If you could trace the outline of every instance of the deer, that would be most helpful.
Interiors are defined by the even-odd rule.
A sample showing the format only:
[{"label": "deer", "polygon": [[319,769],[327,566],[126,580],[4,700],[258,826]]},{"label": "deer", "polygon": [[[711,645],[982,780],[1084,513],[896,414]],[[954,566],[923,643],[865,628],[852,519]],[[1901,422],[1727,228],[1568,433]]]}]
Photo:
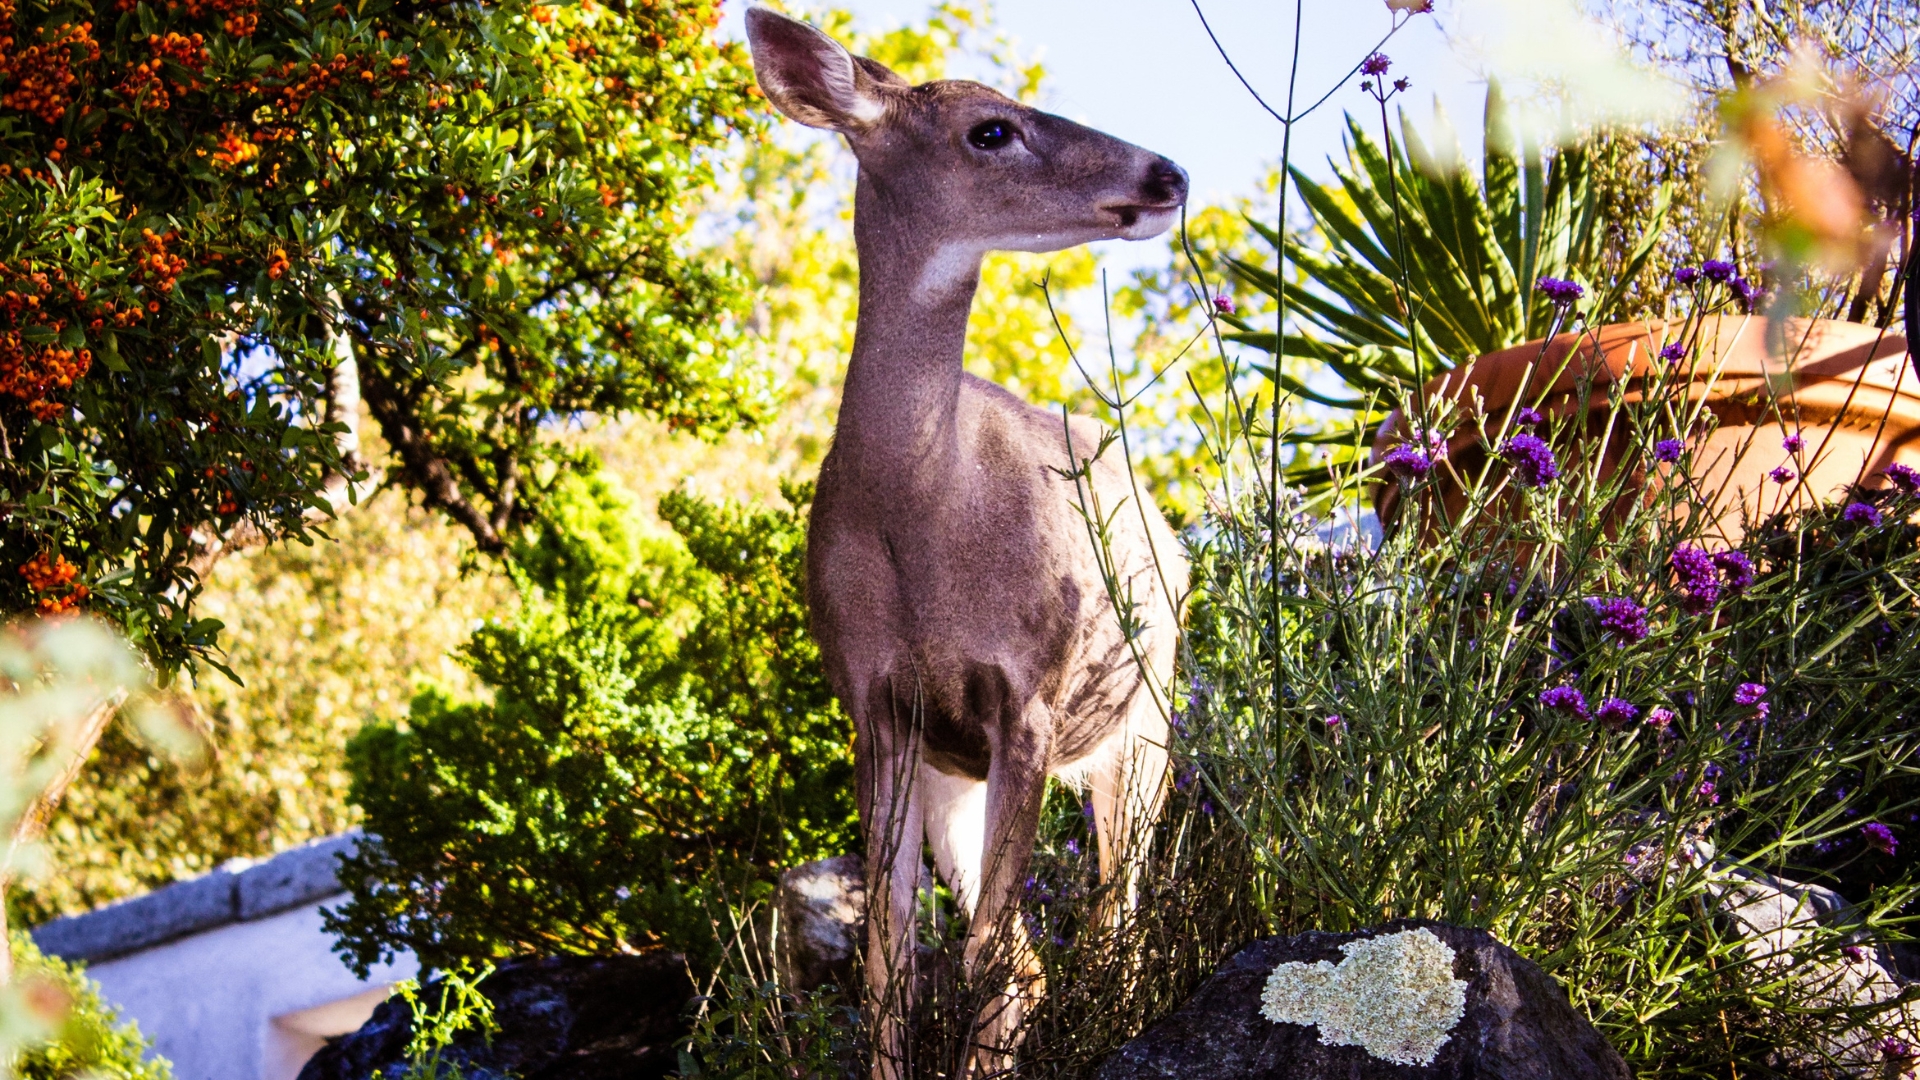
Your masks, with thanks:
[{"label": "deer", "polygon": [[1168,230],[1186,202],[1187,174],[1169,159],[1070,121],[1023,105],[978,82],[945,80],[916,85],[806,23],[755,6],[745,19],[758,88],[787,119],[843,136],[858,163],[854,223],[859,272],[858,315],[834,436],[819,473],[807,531],[806,598],[830,683],[853,723],[857,805],[867,857],[868,911],[864,977],[878,1079],[906,1075],[904,1021],[913,1009],[916,895],[925,876],[922,842],[968,920],[962,969],[978,979],[992,951],[1011,974],[977,1021],[972,1069],[989,1073],[1010,1064],[1024,1017],[1044,990],[1041,968],[1018,911],[1049,776],[1088,789],[1109,924],[1136,903],[1146,832],[1165,800],[1169,725],[1163,696],[1172,679],[1187,570],[1178,539],[1088,417],[1051,414],[964,370],[965,333],[984,255],[993,251],[1050,252],[1104,239],[1147,240]]}]

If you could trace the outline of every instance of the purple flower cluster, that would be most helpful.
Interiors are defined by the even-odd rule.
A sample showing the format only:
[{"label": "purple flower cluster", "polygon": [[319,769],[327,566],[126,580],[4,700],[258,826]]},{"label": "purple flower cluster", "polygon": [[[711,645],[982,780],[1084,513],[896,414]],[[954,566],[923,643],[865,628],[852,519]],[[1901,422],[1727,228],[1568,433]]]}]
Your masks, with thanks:
[{"label": "purple flower cluster", "polygon": [[1770,471],[1767,476],[1776,483],[1784,485],[1796,479],[1797,475],[1794,470],[1784,465],[1781,465]]},{"label": "purple flower cluster", "polygon": [[1589,715],[1588,705],[1584,697],[1576,688],[1569,686],[1556,686],[1544,691],[1540,697],[1540,704],[1549,709],[1570,714],[1586,720]]},{"label": "purple flower cluster", "polygon": [[1916,1053],[1910,1045],[1900,1038],[1893,1036],[1886,1036],[1880,1041],[1879,1048],[1882,1054],[1889,1060],[1903,1062],[1916,1057]]},{"label": "purple flower cluster", "polygon": [[1702,264],[1701,271],[1708,280],[1720,283],[1726,283],[1735,277],[1737,268],[1732,262],[1721,260],[1707,260]]},{"label": "purple flower cluster", "polygon": [[1879,527],[1882,523],[1882,517],[1879,510],[1867,503],[1856,501],[1849,503],[1842,511],[1842,519],[1850,524],[1861,527]]},{"label": "purple flower cluster", "polygon": [[1618,730],[1624,729],[1639,718],[1640,710],[1629,702],[1618,697],[1610,697],[1602,700],[1594,716],[1599,722],[1611,729]]},{"label": "purple flower cluster", "polygon": [[1699,548],[1681,545],[1670,555],[1670,564],[1678,580],[1682,609],[1692,614],[1702,614],[1712,609],[1719,600],[1721,586],[1718,571],[1710,554]]},{"label": "purple flower cluster", "polygon": [[1501,449],[1501,455],[1515,470],[1521,483],[1526,487],[1539,488],[1559,478],[1557,462],[1550,448],[1543,440],[1531,434],[1524,433],[1511,436]]},{"label": "purple flower cluster", "polygon": [[1697,268],[1690,266],[1682,266],[1674,271],[1673,279],[1676,284],[1682,286],[1690,286],[1698,280],[1700,272]]},{"label": "purple flower cluster", "polygon": [[1764,700],[1769,691],[1765,685],[1756,683],[1742,683],[1735,690],[1733,698],[1736,705],[1753,708],[1753,719],[1764,721],[1769,715],[1770,705]]},{"label": "purple flower cluster", "polygon": [[1589,597],[1585,601],[1598,617],[1601,627],[1623,642],[1630,644],[1637,643],[1645,639],[1649,631],[1645,609],[1631,599],[1623,597],[1613,598]]},{"label": "purple flower cluster", "polygon": [[1648,726],[1659,732],[1665,732],[1676,718],[1676,714],[1670,709],[1664,706],[1656,706],[1648,712],[1645,721]]},{"label": "purple flower cluster", "polygon": [[1909,495],[1920,494],[1920,472],[1904,464],[1896,463],[1884,469],[1884,475],[1903,493]]},{"label": "purple flower cluster", "polygon": [[1687,355],[1688,351],[1687,347],[1683,342],[1675,341],[1664,346],[1660,351],[1659,356],[1670,363],[1676,363],[1684,359]]},{"label": "purple flower cluster", "polygon": [[1743,277],[1735,277],[1730,284],[1731,289],[1747,309],[1751,310],[1757,300],[1761,298],[1763,290]]},{"label": "purple flower cluster", "polygon": [[1782,442],[1783,449],[1790,453],[1797,453],[1804,449],[1805,441],[1800,433],[1796,432],[1786,436]]},{"label": "purple flower cluster", "polygon": [[1545,417],[1535,408],[1528,406],[1524,406],[1513,413],[1512,421],[1516,426],[1529,427],[1535,427],[1541,425],[1545,422]]},{"label": "purple flower cluster", "polygon": [[1572,281],[1550,277],[1540,277],[1535,284],[1535,288],[1553,304],[1558,307],[1568,307],[1585,295],[1583,287]]},{"label": "purple flower cluster", "polygon": [[1222,293],[1212,298],[1212,305],[1217,313],[1224,315],[1232,315],[1236,313],[1237,307],[1235,300],[1230,294]]},{"label": "purple flower cluster", "polygon": [[1755,569],[1750,558],[1740,551],[1724,551],[1713,554],[1712,561],[1721,574],[1723,583],[1729,590],[1738,593],[1750,586],[1755,578]]},{"label": "purple flower cluster", "polygon": [[1872,823],[1861,827],[1862,837],[1870,848],[1884,855],[1892,856],[1896,853],[1898,845],[1897,839],[1889,827],[1879,823]]},{"label": "purple flower cluster", "polygon": [[1686,445],[1681,439],[1665,439],[1656,442],[1654,449],[1654,458],[1660,462],[1676,462],[1682,455]]},{"label": "purple flower cluster", "polygon": [[1429,455],[1410,443],[1402,443],[1395,446],[1384,455],[1382,460],[1389,470],[1397,475],[1414,479],[1424,478],[1432,469],[1433,463]]},{"label": "purple flower cluster", "polygon": [[1392,62],[1388,56],[1383,53],[1376,52],[1364,59],[1361,64],[1359,69],[1362,74],[1373,76],[1379,76],[1388,71]]},{"label": "purple flower cluster", "polygon": [[1708,763],[1703,770],[1703,779],[1696,790],[1696,794],[1709,804],[1716,805],[1720,802],[1720,796],[1717,791],[1716,782],[1722,771],[1718,764]]}]

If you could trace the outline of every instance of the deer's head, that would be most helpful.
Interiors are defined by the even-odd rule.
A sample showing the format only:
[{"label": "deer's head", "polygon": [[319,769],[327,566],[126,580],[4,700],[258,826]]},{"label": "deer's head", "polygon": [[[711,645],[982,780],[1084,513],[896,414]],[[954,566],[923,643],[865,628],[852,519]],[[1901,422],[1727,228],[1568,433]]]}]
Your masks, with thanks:
[{"label": "deer's head", "polygon": [[870,185],[890,227],[912,231],[914,242],[949,256],[977,256],[989,250],[1054,251],[1098,239],[1149,239],[1170,227],[1189,190],[1185,171],[1166,158],[1062,118],[1027,107],[983,85],[967,81],[938,81],[914,86],[877,61],[853,55],[820,30],[760,7],[745,15],[758,83],[773,105],[795,122],[843,133],[860,163],[863,187]]}]

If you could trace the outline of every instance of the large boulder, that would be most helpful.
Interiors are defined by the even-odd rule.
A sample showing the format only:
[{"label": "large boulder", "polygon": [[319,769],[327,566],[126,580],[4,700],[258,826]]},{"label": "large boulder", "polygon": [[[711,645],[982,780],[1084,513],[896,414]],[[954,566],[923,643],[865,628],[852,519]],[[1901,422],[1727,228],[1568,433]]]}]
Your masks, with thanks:
[{"label": "large boulder", "polygon": [[[1098,1080],[1399,1080],[1418,1077],[1422,1080],[1577,1080],[1627,1080],[1631,1075],[1625,1062],[1570,1003],[1563,987],[1538,967],[1485,932],[1421,920],[1399,920],[1380,927],[1349,934],[1315,932],[1254,942],[1226,962],[1185,1005],[1121,1048],[1098,1072]],[[1350,955],[1341,946],[1425,928],[1453,953],[1452,979],[1465,982],[1463,1003],[1455,990],[1453,1021],[1429,1064],[1398,1064],[1361,1045],[1328,1045],[1321,1024],[1275,1022],[1263,1014],[1263,995],[1273,970],[1282,963],[1339,965]],[[1342,1018],[1356,1028],[1367,1026],[1363,1008]],[[1333,974],[1329,966],[1288,969],[1313,973]]]},{"label": "large boulder", "polygon": [[[1862,913],[1833,890],[1741,867],[1717,865],[1707,886],[1739,935],[1741,949],[1761,981],[1784,983],[1796,1008],[1812,1015],[1826,1014],[1856,1018],[1852,1024],[1795,1034],[1776,1051],[1774,1065],[1814,1075],[1877,1077],[1920,1045],[1920,1000],[1915,1000],[1913,980],[1902,968],[1902,955],[1872,939]],[[1832,945],[1836,934],[1849,943],[1836,955]]]},{"label": "large boulder", "polygon": [[774,901],[778,919],[776,951],[784,989],[791,993],[805,993],[831,984],[846,990],[853,988],[856,959],[863,944],[866,897],[863,857],[855,853],[803,864],[782,873]]},{"label": "large boulder", "polygon": [[[478,986],[493,1005],[498,1030],[489,1041],[473,1030],[460,1036],[442,1057],[466,1080],[659,1080],[676,1075],[679,1050],[691,1029],[689,1006],[695,992],[682,955],[660,950],[638,955],[546,957],[505,963]],[[405,1050],[412,1034],[408,1004],[396,997],[384,1002],[361,1029],[332,1041],[312,1058],[299,1075],[299,1080],[394,1080],[406,1072]],[[430,1003],[438,998],[433,982],[420,995]]]}]

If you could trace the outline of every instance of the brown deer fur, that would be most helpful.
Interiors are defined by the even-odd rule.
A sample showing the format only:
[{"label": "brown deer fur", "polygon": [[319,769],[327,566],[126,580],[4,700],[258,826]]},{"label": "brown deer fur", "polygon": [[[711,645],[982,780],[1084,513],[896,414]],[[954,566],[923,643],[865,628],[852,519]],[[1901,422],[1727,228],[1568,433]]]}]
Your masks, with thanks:
[{"label": "brown deer fur", "polygon": [[[1028,1001],[1040,991],[1037,965],[1016,914],[1049,774],[1090,785],[1103,879],[1114,884],[1113,917],[1130,901],[1140,855],[1136,841],[1162,805],[1168,728],[1159,697],[1171,677],[1185,567],[1177,540],[1113,455],[1098,455],[1100,429],[1089,419],[1063,420],[963,371],[964,336],[982,257],[989,250],[1052,251],[1104,238],[1148,239],[1169,227],[1187,195],[1186,174],[1164,158],[1063,119],[1027,108],[975,82],[943,81],[914,86],[807,25],[756,7],[746,14],[758,81],[769,100],[791,119],[844,134],[859,162],[855,223],[860,269],[859,319],[835,438],[820,475],[809,531],[808,587],[813,623],[836,691],[855,723],[858,796],[869,862],[868,1003],[875,1019],[876,1077],[904,1074],[901,1018],[910,1010],[914,897],[924,872],[919,847],[925,836],[941,875],[972,915],[965,963],[975,972],[992,946],[1010,972],[1005,993],[981,1019],[979,1067],[1004,1065]],[[1095,507],[1111,523],[1106,552],[1121,603],[1143,627],[1129,641],[1082,509]],[[1090,486],[1064,475],[1092,458]]]}]

